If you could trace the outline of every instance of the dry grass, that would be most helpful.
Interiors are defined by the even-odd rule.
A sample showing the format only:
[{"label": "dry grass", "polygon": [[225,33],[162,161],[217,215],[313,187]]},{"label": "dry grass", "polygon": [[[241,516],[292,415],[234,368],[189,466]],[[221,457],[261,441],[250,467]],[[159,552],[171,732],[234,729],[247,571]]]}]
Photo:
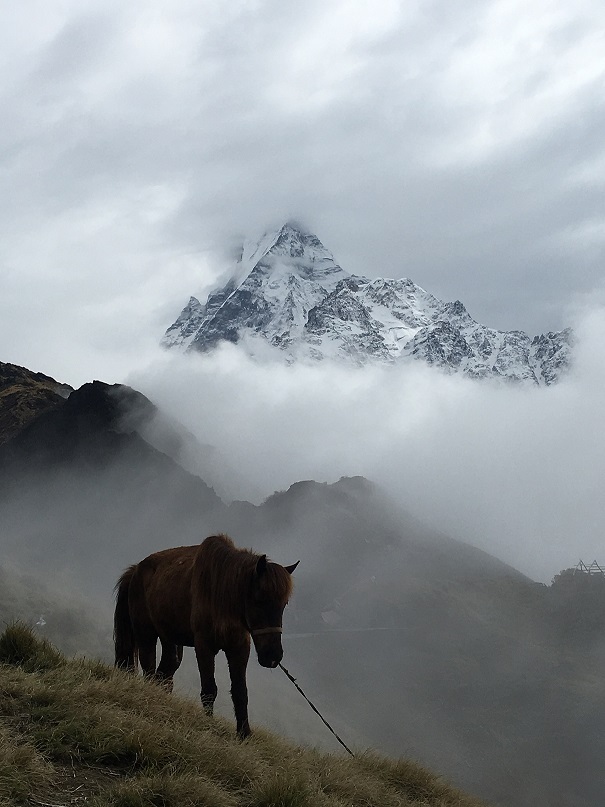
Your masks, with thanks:
[{"label": "dry grass", "polygon": [[[0,638],[0,709],[4,726],[0,738],[0,804],[27,804],[28,795],[39,802],[76,803],[74,792],[95,807],[329,807],[480,807],[480,802],[458,792],[422,768],[405,760],[393,761],[372,753],[351,759],[300,748],[260,730],[244,743],[236,741],[233,727],[223,720],[208,718],[197,705],[186,699],[168,695],[159,687],[95,661],[68,660],[46,642],[37,640],[26,626],[12,624]],[[98,776],[87,775],[91,771],[101,772]]]},{"label": "dry grass", "polygon": [[9,804],[13,801],[25,799],[32,790],[40,790],[48,786],[52,779],[52,766],[42,756],[33,745],[10,731],[8,727],[0,724],[0,804]]}]

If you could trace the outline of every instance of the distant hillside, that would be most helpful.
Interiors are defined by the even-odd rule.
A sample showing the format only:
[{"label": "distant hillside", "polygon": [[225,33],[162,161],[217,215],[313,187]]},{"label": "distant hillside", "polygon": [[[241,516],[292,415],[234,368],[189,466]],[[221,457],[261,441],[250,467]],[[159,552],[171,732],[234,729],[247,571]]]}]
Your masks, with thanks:
[{"label": "distant hillside", "polygon": [[192,702],[168,695],[158,686],[94,661],[69,661],[50,645],[19,626],[10,626],[0,638],[0,798],[4,804],[53,805],[84,802],[92,807],[157,805],[175,807],[482,807],[479,801],[461,793],[415,763],[406,760],[392,761],[373,753],[352,759],[305,750],[259,730],[244,744],[237,741],[231,726],[218,719],[209,718]]},{"label": "distant hillside", "polygon": [[192,475],[167,454],[154,447],[142,435],[147,424],[156,416],[155,407],[141,394],[126,387],[94,381],[71,393],[68,399],[37,417],[0,448],[0,523],[4,552],[29,568],[64,571],[66,562],[75,580],[85,579],[88,590],[109,592],[122,568],[141,556],[172,541],[178,523],[177,542],[194,543],[220,526],[225,505],[199,477]]},{"label": "distant hillside", "polygon": [[9,439],[39,415],[60,405],[72,390],[68,385],[62,384],[47,376],[13,364],[0,362],[0,444]]}]

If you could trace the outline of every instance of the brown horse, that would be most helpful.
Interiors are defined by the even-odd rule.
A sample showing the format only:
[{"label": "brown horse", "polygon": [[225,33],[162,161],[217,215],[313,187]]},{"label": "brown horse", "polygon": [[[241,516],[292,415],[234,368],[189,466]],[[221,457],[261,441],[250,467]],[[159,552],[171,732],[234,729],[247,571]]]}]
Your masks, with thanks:
[{"label": "brown horse", "polygon": [[[216,654],[222,649],[227,657],[238,735],[243,738],[250,734],[247,709],[246,669],[249,657],[251,635],[261,666],[275,668],[283,657],[281,640],[283,612],[292,591],[291,575],[298,564],[286,567],[268,561],[266,555],[258,555],[248,550],[236,548],[228,535],[217,535],[206,538],[201,545],[172,548],[157,552],[125,570],[116,586],[117,595],[114,622],[115,666],[136,670],[139,661],[145,676],[155,678],[171,691],[173,676],[180,665],[184,646],[194,646],[201,680],[201,702],[210,715],[217,693],[214,671]],[[156,670],[156,645],[159,637],[162,650],[160,662]]]}]

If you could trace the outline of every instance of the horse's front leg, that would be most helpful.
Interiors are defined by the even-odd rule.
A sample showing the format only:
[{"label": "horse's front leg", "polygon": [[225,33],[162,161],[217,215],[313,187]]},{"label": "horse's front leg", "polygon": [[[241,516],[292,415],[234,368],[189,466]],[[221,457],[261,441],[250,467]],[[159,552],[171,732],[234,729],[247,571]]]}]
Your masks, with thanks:
[{"label": "horse's front leg", "polygon": [[249,640],[225,650],[229,669],[231,684],[231,693],[236,719],[237,734],[243,740],[251,734],[248,717],[248,698],[246,678],[246,669],[249,657],[250,649]]},{"label": "horse's front leg", "polygon": [[201,687],[200,695],[202,704],[205,711],[208,715],[212,715],[214,703],[217,695],[217,688],[215,678],[215,657],[217,651],[206,642],[196,637],[195,642],[195,650],[198,667],[200,675]]}]

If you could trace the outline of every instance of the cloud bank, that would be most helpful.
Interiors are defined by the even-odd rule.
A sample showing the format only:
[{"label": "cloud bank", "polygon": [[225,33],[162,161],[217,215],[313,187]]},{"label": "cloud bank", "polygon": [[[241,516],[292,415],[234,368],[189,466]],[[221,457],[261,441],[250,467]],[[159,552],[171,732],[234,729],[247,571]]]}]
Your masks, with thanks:
[{"label": "cloud bank", "polygon": [[577,324],[576,362],[571,373],[555,387],[540,388],[479,382],[433,370],[419,363],[401,367],[346,368],[328,364],[286,366],[265,356],[262,363],[251,359],[239,348],[229,345],[207,356],[164,355],[128,381],[177,418],[203,443],[217,449],[210,467],[205,466],[206,481],[225,497],[257,501],[304,478],[332,482],[344,475],[361,474],[385,487],[402,506],[431,526],[489,551],[533,577],[547,583],[558,570],[602,555],[602,526],[605,521],[605,501],[600,490],[605,471],[605,433],[601,425],[605,402],[605,308],[584,311]]}]

